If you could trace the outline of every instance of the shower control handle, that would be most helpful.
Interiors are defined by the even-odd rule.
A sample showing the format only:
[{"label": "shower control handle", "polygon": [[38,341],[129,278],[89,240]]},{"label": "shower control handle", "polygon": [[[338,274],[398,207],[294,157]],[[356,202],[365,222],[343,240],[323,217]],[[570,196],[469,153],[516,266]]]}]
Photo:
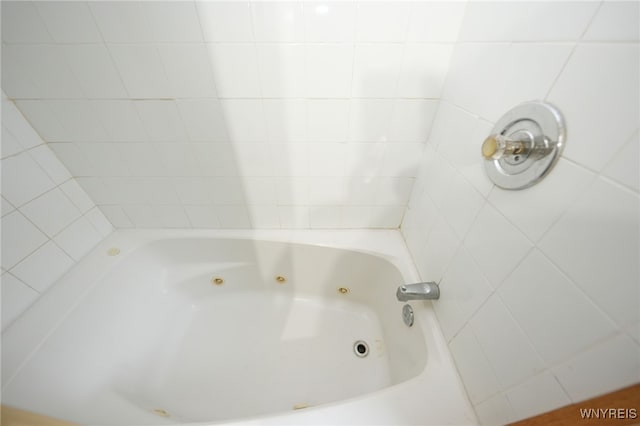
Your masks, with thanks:
[{"label": "shower control handle", "polygon": [[528,147],[527,142],[515,140],[500,134],[493,134],[486,138],[482,145],[482,154],[486,160],[497,160],[505,156],[509,156],[523,154],[527,151]]}]

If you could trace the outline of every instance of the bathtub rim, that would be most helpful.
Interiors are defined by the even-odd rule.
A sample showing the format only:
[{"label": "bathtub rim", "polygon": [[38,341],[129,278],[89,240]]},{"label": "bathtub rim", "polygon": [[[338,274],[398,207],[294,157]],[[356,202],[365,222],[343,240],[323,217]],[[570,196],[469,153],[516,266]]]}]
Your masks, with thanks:
[{"label": "bathtub rim", "polygon": [[[380,257],[397,267],[406,282],[416,282],[421,279],[412,261],[402,235],[396,230],[250,230],[137,229],[133,230],[116,230],[93,248],[90,253],[73,267],[53,286],[57,290],[46,292],[2,333],[3,346],[13,348],[10,354],[2,353],[2,388],[8,385],[15,376],[88,293],[101,281],[102,277],[131,253],[155,241],[175,239],[236,239],[300,244],[349,250]],[[234,425],[326,423],[326,416],[344,418],[340,423],[349,423],[349,414],[355,407],[371,413],[370,422],[365,421],[369,416],[351,419],[357,423],[368,424],[385,416],[383,412],[374,413],[388,401],[398,399],[398,403],[406,404],[404,399],[411,395],[418,396],[415,402],[420,408],[423,391],[435,380],[438,384],[438,393],[442,392],[444,386],[458,403],[446,411],[457,410],[466,421],[457,424],[474,424],[476,419],[430,302],[410,302],[416,314],[416,321],[421,327],[427,347],[427,358],[425,366],[418,375],[410,379],[370,393],[297,411],[271,414],[254,418],[243,418],[238,420],[189,423],[183,425]],[[117,247],[120,251],[118,256],[104,256],[111,247]],[[85,278],[89,274],[95,278],[88,286]],[[398,316],[403,305],[398,301]]]}]

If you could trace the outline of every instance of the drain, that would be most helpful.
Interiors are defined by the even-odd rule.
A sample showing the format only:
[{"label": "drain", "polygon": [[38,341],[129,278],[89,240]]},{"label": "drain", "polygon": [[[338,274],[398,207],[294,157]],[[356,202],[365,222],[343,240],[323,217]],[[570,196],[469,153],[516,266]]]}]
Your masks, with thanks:
[{"label": "drain", "polygon": [[357,356],[362,358],[366,357],[369,353],[369,347],[367,343],[364,341],[360,340],[355,342],[353,346],[354,352]]}]

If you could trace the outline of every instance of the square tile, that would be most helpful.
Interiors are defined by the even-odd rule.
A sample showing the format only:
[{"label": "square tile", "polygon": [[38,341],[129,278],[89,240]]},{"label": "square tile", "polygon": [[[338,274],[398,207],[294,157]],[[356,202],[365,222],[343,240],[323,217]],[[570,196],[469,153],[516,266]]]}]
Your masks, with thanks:
[{"label": "square tile", "polygon": [[394,105],[394,101],[389,99],[351,99],[349,107],[349,140],[359,142],[385,142],[390,140],[391,128],[391,123]]},{"label": "square tile", "polygon": [[345,171],[346,143],[338,143],[324,142],[322,143],[312,143],[308,145],[309,160],[309,176],[345,176]]},{"label": "square tile", "polygon": [[410,42],[453,42],[457,41],[459,32],[463,21],[466,3],[460,2],[413,2],[410,7],[407,40]]},{"label": "square tile", "polygon": [[[38,103],[45,106],[47,102],[35,101],[26,101],[25,104],[18,102],[19,109],[11,102],[2,102],[2,127],[7,129],[23,149],[28,149],[43,144],[43,138],[37,133],[34,127],[39,131],[40,129],[34,123],[39,124],[46,120],[46,125],[41,125],[47,129],[60,125],[56,118],[51,117],[51,112],[48,107],[38,108],[33,108],[38,111],[33,111],[29,108],[24,108],[26,103],[30,106],[34,106]],[[56,127],[54,131],[57,135],[66,137],[67,133],[59,127]],[[28,117],[29,121],[25,118]]]},{"label": "square tile", "polygon": [[477,403],[485,400],[489,397],[498,393],[500,389],[496,378],[476,339],[470,326],[466,325],[453,339],[449,346],[457,368],[463,378],[463,382],[468,395],[472,403]]},{"label": "square tile", "polygon": [[2,41],[6,43],[43,43],[54,42],[49,33],[33,2],[5,2],[2,6]]},{"label": "square tile", "polygon": [[89,7],[103,37],[106,42],[111,43],[142,43],[155,41],[148,23],[145,10],[141,1],[128,1],[126,2],[88,2]]},{"label": "square tile", "polygon": [[240,157],[239,151],[229,144],[223,143],[196,143],[192,145],[195,156],[203,176],[239,176],[242,164]]},{"label": "square tile", "polygon": [[477,266],[464,247],[460,246],[457,252],[451,261],[450,265],[439,284],[443,290],[436,311],[444,336],[450,341],[460,330],[490,295],[493,291],[487,280],[483,277]]},{"label": "square tile", "polygon": [[314,99],[307,102],[307,128],[308,140],[311,142],[319,142],[326,141],[341,142],[346,141],[349,123],[349,101],[329,99],[324,100]]},{"label": "square tile", "polygon": [[278,206],[274,205],[248,205],[248,212],[252,228],[257,229],[280,229],[280,220]]},{"label": "square tile", "polygon": [[399,44],[385,43],[376,43],[374,44],[356,44],[353,76],[352,85],[352,96],[356,97],[371,98],[391,98],[395,97],[397,93],[398,81],[402,59],[403,45]]},{"label": "square tile", "polygon": [[257,45],[258,58],[258,65],[262,95],[268,98],[295,97],[302,97],[305,93],[305,46],[302,44],[288,44],[280,43],[278,44],[261,44]]},{"label": "square tile", "polygon": [[432,122],[436,114],[438,101],[434,100],[395,99],[394,105],[389,140],[393,141],[408,142],[417,142],[426,143],[431,127]]},{"label": "square tile", "polygon": [[[638,288],[637,284],[640,280],[637,260],[639,255],[638,228],[639,207],[638,194],[619,187],[599,177],[594,183],[566,212],[542,239],[539,244],[540,249],[548,256],[601,308],[621,326],[638,320]],[[607,283],[607,292],[602,291],[602,283]]]},{"label": "square tile", "polygon": [[[631,44],[582,44],[577,47],[555,83],[547,99],[562,111],[571,135],[563,154],[567,158],[600,172],[640,125],[640,106],[637,95],[640,90],[640,83],[637,76],[640,72],[640,52]],[[597,105],[580,99],[598,99]],[[577,99],[575,93],[580,93],[581,97]],[[603,139],[610,142],[602,144]]]},{"label": "square tile", "polygon": [[2,238],[2,268],[9,269],[34,251],[49,239],[18,211],[15,211],[2,217],[2,227],[3,231]]},{"label": "square tile", "polygon": [[251,228],[250,218],[246,207],[242,205],[228,205],[224,206],[217,206],[216,209],[221,228],[232,229],[238,229]]},{"label": "square tile", "polygon": [[221,99],[223,113],[227,126],[230,142],[234,143],[243,142],[262,142],[267,140],[266,124],[262,101],[258,99]]},{"label": "square tile", "polygon": [[250,3],[245,1],[231,2],[208,2],[198,1],[196,5],[205,41],[212,42],[252,42],[254,38],[252,24]]},{"label": "square tile", "polygon": [[439,98],[443,90],[454,46],[445,44],[416,44],[412,43],[405,45],[399,82],[398,95],[405,98]]},{"label": "square tile", "polygon": [[483,273],[488,279],[493,288],[498,288],[501,283],[525,256],[532,246],[531,242],[515,227],[489,204],[485,204],[476,218],[464,241],[465,246],[476,261]]},{"label": "square tile", "polygon": [[341,206],[325,205],[320,206],[309,206],[309,227],[313,229],[333,229],[341,227],[342,217],[342,210]]},{"label": "square tile", "polygon": [[444,218],[441,215],[437,220],[427,238],[420,257],[414,260],[423,280],[430,281],[440,282],[450,263],[454,257],[460,245],[459,241],[452,229],[448,226]]},{"label": "square tile", "polygon": [[370,228],[389,229],[398,229],[402,221],[406,206],[400,205],[393,206],[390,205],[386,206],[373,206],[370,218]]},{"label": "square tile", "polygon": [[582,352],[564,363],[553,368],[553,373],[567,392],[573,401],[582,401],[594,397],[637,383],[640,379],[640,348],[635,342],[624,335],[618,335],[586,351]]},{"label": "square tile", "polygon": [[215,206],[197,205],[186,205],[185,210],[191,223],[194,228],[220,228],[220,223],[217,216],[217,210]]},{"label": "square tile", "polygon": [[477,416],[479,420],[480,424],[491,425],[502,425],[507,424],[514,420],[515,418],[512,407],[504,394],[500,393],[480,403],[474,407]]},{"label": "square tile", "polygon": [[263,99],[263,104],[266,120],[268,138],[270,142],[281,143],[289,142],[296,143],[307,141],[307,108],[305,99]]},{"label": "square tile", "polygon": [[637,192],[640,191],[640,136],[637,131],[619,152],[613,158],[607,165],[603,171],[603,175],[615,180],[620,183],[629,187]]},{"label": "square tile", "polygon": [[[524,43],[462,43],[457,45],[453,54],[445,88],[441,97],[492,122],[496,121],[507,111],[524,100],[537,99],[550,90],[572,51],[573,45],[560,43],[546,44]],[[564,107],[550,100],[557,106],[564,112]],[[505,66],[494,67],[497,62]],[[494,96],[495,93],[502,93],[499,97]]]},{"label": "square tile", "polygon": [[164,67],[156,45],[152,44],[136,44],[128,43],[126,44],[107,44],[109,50],[126,89],[130,97],[135,99],[156,98],[170,98],[174,96],[172,89],[164,69]]},{"label": "square tile", "polygon": [[309,206],[293,205],[280,205],[278,208],[280,216],[280,221],[282,229],[304,229],[309,228]]},{"label": "square tile", "polygon": [[[477,2],[469,3],[466,8],[464,23],[460,35],[460,40],[467,41],[549,41],[578,40],[586,28],[599,5],[591,2],[541,2],[527,1],[513,3],[491,2]],[[502,25],[491,25],[496,21],[505,23]]]},{"label": "square tile", "polygon": [[544,362],[537,354],[527,337],[519,327],[498,296],[494,294],[483,305],[470,321],[471,326],[477,339],[495,374],[502,389],[507,388],[519,382],[544,370],[545,366]]},{"label": "square tile", "polygon": [[444,197],[442,203],[441,210],[450,225],[461,240],[465,237],[480,210],[486,201],[461,174],[455,173],[452,177],[447,193]]},{"label": "square tile", "polygon": [[245,177],[241,179],[242,183],[242,190],[246,199],[247,204],[252,205],[271,205],[275,206],[277,203],[277,199],[275,182],[275,178],[271,177]]},{"label": "square tile", "polygon": [[29,153],[31,156],[51,179],[54,183],[58,185],[66,181],[72,177],[68,171],[47,145],[41,145],[30,150]]},{"label": "square tile", "polygon": [[2,303],[1,314],[2,312],[1,321],[3,331],[41,295],[37,292],[10,274],[7,273],[2,275],[1,297]]},{"label": "square tile", "polygon": [[305,28],[305,38],[306,42],[350,42],[354,41],[356,16],[356,4],[353,2],[320,2],[315,1],[304,3]]},{"label": "square tile", "polygon": [[225,119],[223,115],[222,107],[218,99],[178,99],[176,102],[190,139],[192,141],[224,142],[228,141],[228,137]]},{"label": "square tile", "polygon": [[35,2],[39,14],[45,24],[48,31],[58,43],[97,43],[102,42],[102,38],[93,18],[87,3],[83,2],[78,2],[67,1],[63,2]]},{"label": "square tile", "polygon": [[44,194],[20,208],[21,212],[39,228],[43,231],[51,238],[82,215],[75,206],[65,195],[62,191],[57,188]]},{"label": "square tile", "polygon": [[90,176],[94,173],[88,160],[75,143],[51,143],[49,145],[59,159],[74,177]]},{"label": "square tile", "polygon": [[558,219],[577,197],[583,193],[595,179],[595,175],[591,172],[561,158],[554,168],[553,172],[542,181],[525,191],[510,191],[496,187],[489,196],[489,201],[533,241],[538,241]]},{"label": "square tile", "polygon": [[123,228],[129,228],[133,227],[133,224],[126,214],[121,206],[113,205],[103,205],[99,207],[105,216],[114,227],[118,229]]},{"label": "square tile", "polygon": [[84,96],[80,85],[71,70],[64,57],[61,44],[21,44],[19,45],[3,45],[3,63],[8,60],[10,65],[6,70],[3,64],[3,78],[3,88],[12,98],[32,98],[45,99],[56,98],[69,99],[80,98]]},{"label": "square tile", "polygon": [[53,100],[46,101],[57,120],[68,131],[68,138],[64,141],[75,142],[106,142],[111,139],[105,128],[97,111],[93,109],[95,103],[87,100]]},{"label": "square tile", "polygon": [[21,154],[3,159],[1,163],[2,167],[2,195],[15,206],[19,207],[54,187],[55,183],[51,179],[38,165],[35,161],[26,151]]},{"label": "square tile", "polygon": [[95,100],[90,102],[91,108],[97,115],[105,130],[109,134],[110,141],[117,142],[124,142],[145,141],[149,138],[139,114],[135,106],[137,101],[125,100]]},{"label": "square tile", "polygon": [[209,58],[207,46],[203,43],[173,43],[169,44],[159,44],[158,49],[174,97],[179,98],[198,98],[215,97],[217,96],[212,67]]},{"label": "square tile", "polygon": [[184,142],[187,138],[185,127],[175,101],[169,100],[147,100],[143,101],[135,101],[134,104],[138,112],[150,141],[167,142]]},{"label": "square tile", "polygon": [[306,75],[305,88],[304,92],[306,97],[327,98],[346,98],[350,96],[351,90],[352,68],[354,51],[353,46],[341,44],[307,44],[305,47],[305,63]]},{"label": "square tile", "polygon": [[[380,176],[389,177],[415,177],[418,172],[421,157],[424,149],[424,145],[420,143],[411,143],[392,142],[384,144],[384,153],[382,161],[382,166],[379,171]],[[376,144],[358,144],[361,145],[371,145],[375,148]]]},{"label": "square tile", "polygon": [[182,2],[178,1],[172,2],[143,2],[143,9],[149,26],[156,41],[163,42],[196,42],[203,41],[203,37],[200,28],[200,24],[194,2]]},{"label": "square tile", "polygon": [[640,38],[640,5],[636,2],[608,1],[602,3],[586,32],[583,36],[583,40],[598,41],[638,41]]},{"label": "square tile", "polygon": [[282,152],[275,149],[278,145],[271,145],[260,142],[261,143],[238,143],[232,145],[232,154],[237,171],[236,175],[241,176],[272,176],[287,173],[285,168],[290,164],[300,168],[301,164],[297,163],[298,157],[294,160],[290,158],[287,151]]},{"label": "square tile", "polygon": [[257,42],[300,42],[304,41],[304,23],[303,2],[282,1],[284,2],[266,1],[264,2],[252,2],[251,4],[255,37]]},{"label": "square tile", "polygon": [[85,217],[103,237],[108,236],[114,229],[112,225],[105,215],[101,212],[99,208],[95,207],[85,214]]},{"label": "square tile", "polygon": [[71,179],[66,182],[60,185],[59,187],[78,209],[83,214],[95,206],[93,202],[86,192],[82,189],[75,179]]},{"label": "square tile", "polygon": [[118,72],[105,45],[101,44],[73,44],[60,46],[63,54],[73,73],[77,79],[85,95],[90,98],[125,98],[128,96]]},{"label": "square tile", "polygon": [[523,383],[509,390],[505,394],[514,412],[514,420],[519,420],[527,418],[556,409],[563,406],[570,405],[571,401],[563,389],[552,374],[548,371],[537,375]]},{"label": "square tile", "polygon": [[[505,281],[498,291],[504,303],[530,339],[540,355],[550,366],[586,349],[595,343],[613,334],[616,330],[615,324],[598,308],[568,279],[538,251],[534,249]],[[545,306],[544,315],[539,311],[539,306]]]},{"label": "square tile", "polygon": [[93,143],[89,144],[78,144],[79,150],[88,161],[92,176],[130,176],[131,174],[123,157],[118,145],[111,143]]},{"label": "square tile", "polygon": [[49,242],[42,246],[31,255],[14,267],[10,272],[32,288],[41,293],[45,291],[69,269],[73,266],[75,262],[50,240]]},{"label": "square tile", "polygon": [[392,2],[388,1],[380,2],[365,2],[361,1],[357,3],[358,8],[357,25],[357,40],[360,42],[401,42],[406,39],[409,17],[409,2]]}]

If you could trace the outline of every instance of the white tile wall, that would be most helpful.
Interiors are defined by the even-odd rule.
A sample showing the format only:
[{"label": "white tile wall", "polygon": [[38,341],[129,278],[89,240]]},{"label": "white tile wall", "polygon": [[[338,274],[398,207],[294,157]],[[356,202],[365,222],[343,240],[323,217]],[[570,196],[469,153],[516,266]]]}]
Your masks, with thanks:
[{"label": "white tile wall", "polygon": [[[367,1],[111,2],[52,3],[2,2],[2,87],[36,131],[23,120],[13,103],[3,102],[3,218],[23,231],[2,241],[20,240],[3,261],[8,291],[21,307],[49,283],[25,273],[29,263],[45,258],[76,261],[88,247],[110,229],[106,218],[118,227],[310,228],[401,227],[423,279],[442,281],[443,297],[436,310],[480,420],[500,423],[627,384],[638,366],[629,361],[612,364],[611,380],[583,384],[570,370],[596,368],[610,355],[626,361],[638,352],[637,329],[638,241],[638,16],[635,2],[371,2]],[[513,105],[534,98],[553,102],[566,116],[569,138],[562,161],[544,182],[520,193],[495,189],[484,173],[477,148],[496,120]],[[558,289],[557,300],[530,290],[539,280]],[[37,206],[50,200],[63,213],[46,219]],[[42,144],[42,138],[68,170],[66,174]],[[554,319],[558,325],[549,336],[540,332]],[[472,367],[474,358],[490,369],[480,373]],[[575,303],[575,319],[564,313],[568,302]],[[592,326],[575,331],[577,320]]]},{"label": "white tile wall", "polygon": [[[436,115],[401,229],[423,279],[440,281],[443,296],[434,306],[469,396],[482,424],[504,424],[640,382],[640,346],[636,336],[640,309],[639,233],[640,205],[638,162],[639,97],[638,82],[639,48],[637,2],[468,2]],[[502,114],[521,102],[538,99],[554,103],[566,117],[567,147],[555,169],[541,183],[519,192],[496,188],[486,177],[478,147]],[[488,25],[496,19],[506,24]]]},{"label": "white tile wall", "polygon": [[11,102],[3,95],[2,106],[2,127],[11,133],[19,147],[7,153],[5,149],[6,140],[3,136],[2,177],[2,261],[3,274],[1,279],[2,297],[2,330],[8,326],[62,275],[114,228],[96,207],[93,202],[51,150],[37,135]]},{"label": "white tile wall", "polygon": [[[3,26],[3,87],[42,137],[104,212],[121,226],[175,226],[328,227],[399,227],[417,169],[417,164],[441,95],[464,10],[464,4],[397,2],[308,2],[299,0],[283,2],[80,2],[56,8],[56,4],[2,3],[12,21]],[[182,177],[274,177],[276,191],[260,193],[242,178],[234,188],[245,195],[231,199],[214,186],[204,185],[199,191],[208,197],[187,197]],[[166,194],[185,193],[180,197],[147,196],[150,192],[135,188],[157,188],[157,178],[165,178]],[[154,207],[166,212],[166,221],[152,217]],[[240,220],[230,220],[232,211],[241,211]],[[8,152],[18,150],[9,136]],[[196,218],[197,226],[181,216]]]}]

